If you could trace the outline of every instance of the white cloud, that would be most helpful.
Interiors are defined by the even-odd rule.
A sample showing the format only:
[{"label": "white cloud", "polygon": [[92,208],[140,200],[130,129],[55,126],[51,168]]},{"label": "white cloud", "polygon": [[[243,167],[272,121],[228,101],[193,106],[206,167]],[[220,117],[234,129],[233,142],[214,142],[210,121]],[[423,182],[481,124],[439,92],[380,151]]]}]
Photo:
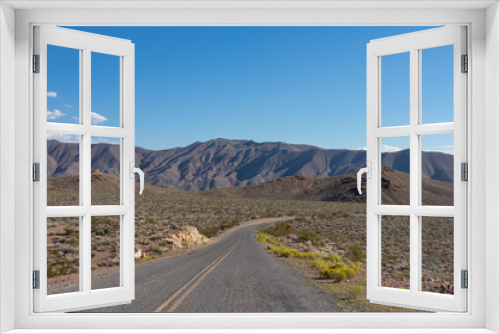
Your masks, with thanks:
[{"label": "white cloud", "polygon": [[382,152],[394,152],[401,151],[402,149],[396,146],[394,146],[386,144],[382,144],[381,146]]},{"label": "white cloud", "polygon": [[56,98],[57,96],[57,92],[53,91],[48,91],[47,94],[48,97]]},{"label": "white cloud", "polygon": [[66,114],[61,112],[61,111],[57,109],[53,109],[55,110],[53,111],[48,110],[47,113],[47,119],[50,120],[54,120],[66,115]]},{"label": "white cloud", "polygon": [[73,106],[69,104],[64,105],[65,108],[73,108]]},{"label": "white cloud", "polygon": [[56,133],[50,133],[47,135],[47,139],[50,140],[55,140],[66,143],[78,143],[79,141],[79,136],[75,135],[62,134]]},{"label": "white cloud", "polygon": [[[382,152],[386,153],[387,152],[397,152],[402,150],[404,150],[399,147],[386,144],[382,144],[381,146]],[[360,147],[355,150],[365,150],[366,152],[367,148],[365,147]]]},{"label": "white cloud", "polygon": [[92,125],[96,125],[104,122],[107,121],[107,118],[104,116],[94,112],[91,112],[91,123]]},{"label": "white cloud", "polygon": [[120,144],[120,139],[116,138],[100,137],[92,137],[91,142],[93,144],[103,143],[110,144]]},{"label": "white cloud", "polygon": [[427,149],[423,151],[432,152],[439,152],[452,155],[454,154],[454,145],[441,145],[439,146],[438,146],[434,149]]}]

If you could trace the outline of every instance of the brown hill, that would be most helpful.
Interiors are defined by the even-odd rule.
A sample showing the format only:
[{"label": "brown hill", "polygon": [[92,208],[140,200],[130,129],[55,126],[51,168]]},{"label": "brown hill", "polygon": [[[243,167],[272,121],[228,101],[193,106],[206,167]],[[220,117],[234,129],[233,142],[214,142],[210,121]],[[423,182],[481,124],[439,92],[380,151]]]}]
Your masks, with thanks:
[{"label": "brown hill", "polygon": [[[282,178],[272,181],[245,187],[235,187],[195,192],[188,192],[194,195],[251,198],[278,200],[302,200],[348,202],[366,202],[365,187],[365,180],[363,180],[363,195],[358,195],[355,172],[349,174],[324,178],[315,178],[303,176],[294,176]],[[385,167],[382,170],[382,196],[384,204],[408,204],[409,194],[409,174],[404,173]],[[453,205],[453,184],[423,178],[423,197],[425,205]],[[94,170],[92,174],[92,192],[103,194],[118,194],[120,182],[118,177],[110,175]],[[79,180],[77,176],[65,176],[61,177],[48,177],[48,192],[61,192],[73,193],[79,189],[78,184]],[[159,195],[166,194],[187,195],[187,192],[169,188],[145,185],[145,195]],[[136,194],[140,184],[136,183]]]},{"label": "brown hill", "polygon": [[[366,165],[366,152],[362,150],[324,149],[307,145],[297,145],[278,142],[267,142],[261,143],[245,140],[231,140],[219,138],[205,142],[197,142],[185,147],[154,151],[136,147],[136,163],[145,173],[145,180],[147,184],[186,190],[202,190],[254,185],[290,176],[301,175],[316,178],[322,178],[351,173],[358,170]],[[78,175],[78,144],[49,140],[47,144],[48,148],[48,176]],[[437,152],[422,152],[422,173],[424,177],[449,182],[453,182],[453,155]],[[92,145],[92,168],[107,174],[118,176],[120,155],[118,145],[102,143]],[[409,173],[409,149],[396,152],[382,153],[382,164],[405,173]]]},{"label": "brown hill", "polygon": [[[91,186],[93,192],[115,194],[119,192],[120,186],[120,181],[119,177],[103,173],[98,170],[93,170],[91,177]],[[77,191],[79,188],[79,176],[59,176],[57,177],[48,177],[47,182],[47,191]],[[158,187],[145,184],[144,192],[150,195],[163,194],[182,194],[185,192],[165,187]],[[137,194],[140,187],[137,181],[135,186],[136,190]]]},{"label": "brown hill", "polygon": [[[303,176],[294,176],[282,178],[272,181],[245,187],[236,187],[199,192],[199,194],[210,196],[232,196],[244,198],[257,198],[291,200],[307,200],[353,202],[366,202],[365,187],[365,179],[363,179],[363,195],[358,195],[356,176],[355,172],[349,174],[324,178],[315,178]],[[384,166],[382,170],[382,199],[384,204],[408,204],[409,194],[409,175]],[[423,178],[423,197],[425,205],[453,205],[453,183],[444,182]]]}]

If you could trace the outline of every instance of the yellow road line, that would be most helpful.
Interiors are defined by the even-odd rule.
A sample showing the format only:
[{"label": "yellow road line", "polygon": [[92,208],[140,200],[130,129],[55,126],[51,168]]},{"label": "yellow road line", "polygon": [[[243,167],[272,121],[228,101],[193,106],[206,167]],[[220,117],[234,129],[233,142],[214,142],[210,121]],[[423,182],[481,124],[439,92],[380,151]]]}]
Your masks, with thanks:
[{"label": "yellow road line", "polygon": [[174,312],[178,307],[191,292],[197,287],[210,272],[214,269],[233,251],[237,244],[235,244],[224,256],[207,271],[200,277],[200,279],[195,282],[172,306],[172,307],[167,310],[167,312]]},{"label": "yellow road line", "polygon": [[[200,281],[205,277],[204,273],[209,270],[209,272],[223,260],[236,246],[238,241],[228,252],[224,253],[193,277],[183,286],[176,292],[166,300],[157,308],[156,308],[154,312],[160,312],[166,307],[180,294],[194,281],[202,275],[203,276]],[[188,295],[192,290],[194,289],[190,289]],[[176,308],[179,306],[177,304]],[[170,308],[169,311],[170,313]]]}]

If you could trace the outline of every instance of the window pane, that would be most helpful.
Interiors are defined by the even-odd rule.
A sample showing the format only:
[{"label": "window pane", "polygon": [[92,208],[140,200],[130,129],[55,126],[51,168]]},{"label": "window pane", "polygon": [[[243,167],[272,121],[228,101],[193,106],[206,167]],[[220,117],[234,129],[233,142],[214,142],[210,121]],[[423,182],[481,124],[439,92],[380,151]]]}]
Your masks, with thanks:
[{"label": "window pane", "polygon": [[385,287],[389,287],[406,289],[410,289],[410,217],[406,216],[383,216],[381,219],[381,247],[382,251],[381,280],[381,285]]},{"label": "window pane", "polygon": [[57,46],[47,45],[47,122],[79,124],[80,120],[79,108],[80,90],[80,50]]},{"label": "window pane", "polygon": [[93,290],[120,286],[120,236],[121,216],[96,216],[91,218],[91,228],[92,234],[91,245],[92,281],[91,286]]},{"label": "window pane", "polygon": [[92,177],[91,175],[92,189],[92,194],[91,205],[120,205],[120,150],[120,139],[107,137],[92,137],[91,161]]},{"label": "window pane", "polygon": [[77,217],[65,218],[47,218],[47,295],[79,291],[79,230],[80,218]]},{"label": "window pane", "polygon": [[421,50],[421,82],[422,124],[433,123],[454,122],[454,75],[453,68],[454,64],[453,57],[454,49],[453,45],[439,47]]},{"label": "window pane", "polygon": [[109,55],[95,52],[92,52],[91,58],[92,68],[91,73],[92,83],[91,94],[92,105],[91,125],[120,127],[120,56]]},{"label": "window pane", "polygon": [[382,163],[381,176],[381,204],[386,205],[410,205],[410,180],[409,176],[410,166],[410,142],[409,137],[391,137],[391,138],[381,138],[381,159]]},{"label": "window pane", "polygon": [[454,289],[454,219],[447,217],[422,217],[422,274],[422,291],[433,292],[447,294],[454,294],[453,287]]},{"label": "window pane", "polygon": [[79,194],[79,177],[80,167],[79,162],[80,156],[79,152],[80,146],[80,136],[75,135],[47,133],[47,206],[76,206],[80,205]]},{"label": "window pane", "polygon": [[410,54],[408,52],[398,54],[382,56],[381,61],[381,117],[382,127],[410,125]]},{"label": "window pane", "polygon": [[454,206],[454,200],[454,134],[438,134],[436,135],[425,135],[421,136],[422,152],[422,205]]}]

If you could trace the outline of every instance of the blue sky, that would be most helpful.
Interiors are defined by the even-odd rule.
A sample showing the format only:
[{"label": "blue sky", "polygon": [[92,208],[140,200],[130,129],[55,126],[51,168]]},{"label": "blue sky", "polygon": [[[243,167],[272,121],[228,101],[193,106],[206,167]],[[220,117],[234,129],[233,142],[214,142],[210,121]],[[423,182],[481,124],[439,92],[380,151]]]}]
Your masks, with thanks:
[{"label": "blue sky", "polygon": [[[366,146],[366,44],[371,40],[426,29],[428,27],[71,27],[80,30],[127,39],[135,43],[136,57],[136,145],[150,149],[165,149],[215,138],[250,139],[258,142],[277,141],[299,144],[308,144],[326,148],[358,149]],[[453,48],[449,46],[423,51],[422,66],[422,106],[424,123],[453,121],[453,75],[450,60]],[[48,57],[48,119],[53,122],[78,123],[78,51],[50,46]],[[118,57],[92,53],[92,120],[94,125],[119,126],[119,62]],[[409,120],[409,58],[406,53],[382,58],[382,126],[408,125]],[[449,151],[453,146],[453,135],[436,135],[423,140],[425,150]],[[407,147],[407,138],[385,139],[386,151]]]}]

